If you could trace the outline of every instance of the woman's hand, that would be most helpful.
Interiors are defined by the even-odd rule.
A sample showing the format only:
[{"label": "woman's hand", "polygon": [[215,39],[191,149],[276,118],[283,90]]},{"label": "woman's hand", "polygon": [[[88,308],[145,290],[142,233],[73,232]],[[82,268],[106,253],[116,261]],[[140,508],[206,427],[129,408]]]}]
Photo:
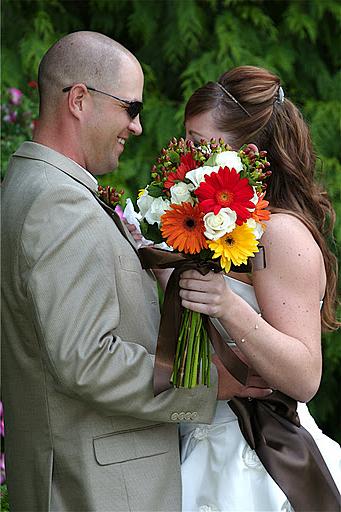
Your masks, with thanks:
[{"label": "woman's hand", "polygon": [[207,274],[203,276],[197,270],[188,270],[182,273],[179,281],[180,291],[180,296],[182,300],[182,306],[191,310],[213,317],[219,318],[228,312],[228,306],[234,294],[230,289],[222,273],[215,273],[211,271]]}]

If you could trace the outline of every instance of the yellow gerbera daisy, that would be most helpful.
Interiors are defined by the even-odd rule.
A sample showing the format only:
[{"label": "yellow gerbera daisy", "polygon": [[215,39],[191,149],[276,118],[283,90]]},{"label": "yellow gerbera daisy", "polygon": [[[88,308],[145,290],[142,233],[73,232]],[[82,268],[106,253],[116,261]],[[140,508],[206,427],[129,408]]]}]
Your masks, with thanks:
[{"label": "yellow gerbera daisy", "polygon": [[214,241],[207,241],[209,247],[214,253],[213,258],[220,258],[220,266],[228,273],[232,263],[237,266],[247,263],[247,259],[255,253],[259,251],[258,247],[258,241],[255,237],[252,229],[251,229],[245,224],[238,226],[231,232]]}]

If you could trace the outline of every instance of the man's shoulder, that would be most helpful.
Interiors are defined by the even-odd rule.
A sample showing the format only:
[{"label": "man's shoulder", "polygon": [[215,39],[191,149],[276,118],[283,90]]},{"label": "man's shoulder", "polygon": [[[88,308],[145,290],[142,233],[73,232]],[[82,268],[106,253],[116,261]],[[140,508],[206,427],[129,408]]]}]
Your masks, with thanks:
[{"label": "man's shoulder", "polygon": [[20,188],[24,187],[33,190],[44,188],[63,186],[65,183],[81,190],[86,188],[93,192],[97,191],[97,185],[95,180],[78,164],[66,156],[58,152],[53,149],[38,143],[25,141],[12,156],[4,183],[4,189],[14,183]]}]

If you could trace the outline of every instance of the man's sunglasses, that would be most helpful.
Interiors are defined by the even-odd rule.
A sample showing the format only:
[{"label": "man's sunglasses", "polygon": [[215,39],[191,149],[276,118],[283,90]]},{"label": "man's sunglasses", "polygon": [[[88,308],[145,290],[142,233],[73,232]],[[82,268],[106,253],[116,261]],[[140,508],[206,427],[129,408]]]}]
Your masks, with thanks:
[{"label": "man's sunglasses", "polygon": [[[120,98],[113,95],[96,89],[88,86],[86,86],[88,90],[95,92],[100,93],[115,99],[127,105],[127,106],[124,107],[126,110],[129,116],[132,120],[136,118],[141,112],[143,108],[143,103],[139,101],[131,101]],[[73,86],[67,86],[62,89],[62,92],[67,92],[71,90]]]}]

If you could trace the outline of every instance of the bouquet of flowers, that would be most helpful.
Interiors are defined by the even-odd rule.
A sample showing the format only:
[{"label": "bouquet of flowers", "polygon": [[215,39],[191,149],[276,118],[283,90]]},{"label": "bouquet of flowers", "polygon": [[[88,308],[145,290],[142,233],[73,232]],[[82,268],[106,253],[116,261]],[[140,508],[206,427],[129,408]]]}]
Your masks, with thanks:
[{"label": "bouquet of flowers", "polygon": [[[238,151],[234,151],[220,139],[218,143],[213,139],[209,142],[202,140],[197,148],[192,142],[173,138],[167,147],[163,149],[151,172],[151,181],[140,193],[137,202],[139,209],[140,225],[143,236],[157,244],[166,243],[169,249],[184,254],[190,261],[213,263],[223,271],[229,272],[231,265],[236,266],[247,263],[248,259],[258,253],[258,242],[265,227],[264,221],[269,219],[270,213],[266,208],[269,204],[264,198],[266,185],[262,181],[271,173],[265,151],[260,151],[253,145],[244,146]],[[201,384],[209,386],[210,366],[210,353],[209,340],[203,319],[199,313],[184,309],[178,339],[171,381],[176,387],[192,387]]]}]

